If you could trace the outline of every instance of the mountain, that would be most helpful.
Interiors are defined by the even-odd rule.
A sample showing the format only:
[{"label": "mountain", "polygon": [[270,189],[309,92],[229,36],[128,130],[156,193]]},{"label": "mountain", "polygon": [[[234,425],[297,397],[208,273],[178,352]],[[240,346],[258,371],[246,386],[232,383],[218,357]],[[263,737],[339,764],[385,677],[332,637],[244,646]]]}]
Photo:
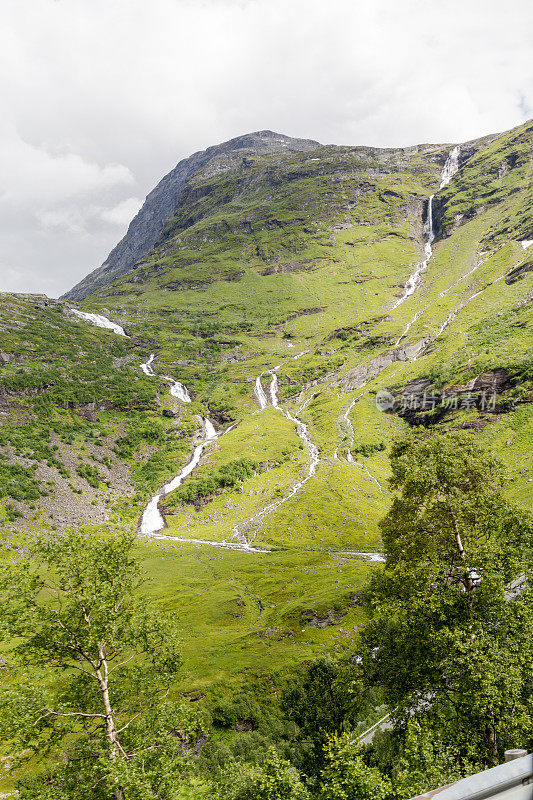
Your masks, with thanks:
[{"label": "mountain", "polygon": [[[324,145],[265,132],[242,137],[186,159],[160,183],[104,265],[58,302],[37,296],[0,295],[0,451],[4,457],[0,486],[5,502],[0,521],[8,537],[26,529],[91,525],[139,531],[139,547],[147,562],[155,600],[183,619],[184,688],[196,697],[249,675],[275,675],[319,654],[349,652],[351,636],[362,619],[356,596],[368,573],[377,566],[381,544],[378,522],[390,505],[388,453],[394,440],[412,428],[435,432],[459,428],[493,451],[508,465],[507,496],[530,508],[533,375],[531,363],[533,123],[506,132],[462,144],[429,144],[393,149]],[[104,328],[106,318],[126,334]]]},{"label": "mountain", "polygon": [[183,188],[190,177],[200,170],[207,168],[213,173],[220,173],[231,169],[248,158],[261,154],[271,154],[285,151],[304,152],[319,146],[317,142],[289,137],[269,131],[260,131],[235,138],[222,144],[194,154],[178,163],[176,167],[162,179],[147,197],[141,209],[131,223],[125,236],[111,252],[102,266],[94,271],[64,295],[64,299],[81,300],[97,288],[130,271],[139,259],[149,252],[162,232],[166,221],[172,216]]}]

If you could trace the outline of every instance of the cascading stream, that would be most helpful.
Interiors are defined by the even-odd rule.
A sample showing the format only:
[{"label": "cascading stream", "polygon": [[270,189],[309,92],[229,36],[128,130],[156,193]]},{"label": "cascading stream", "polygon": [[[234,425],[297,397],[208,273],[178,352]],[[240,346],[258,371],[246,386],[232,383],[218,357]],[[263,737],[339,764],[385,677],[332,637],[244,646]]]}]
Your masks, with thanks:
[{"label": "cascading stream", "polygon": [[169,390],[169,394],[182,402],[187,403],[191,403],[191,398],[187,389],[182,383],[169,376],[162,375],[161,378],[171,383]]},{"label": "cascading stream", "polygon": [[258,403],[260,410],[263,410],[268,404],[268,400],[264,390],[260,375],[256,379],[254,389],[254,395]]},{"label": "cascading stream", "polygon": [[[408,279],[404,287],[404,293],[396,302],[393,306],[393,310],[397,308],[417,290],[421,282],[421,277],[423,273],[427,268],[433,252],[432,245],[435,238],[433,224],[433,205],[434,193],[429,197],[426,220],[423,228],[424,238],[424,257],[423,261],[419,263],[412,274]],[[460,147],[456,146],[450,152],[441,173],[441,180],[439,189],[445,188],[457,172],[459,168],[459,163]],[[415,317],[408,325],[398,340],[398,342],[403,338],[413,323],[418,318],[415,314]],[[418,312],[418,315],[423,312]]]},{"label": "cascading stream", "polygon": [[[252,552],[266,552],[252,547],[258,528],[266,517],[290,499],[315,475],[319,460],[318,446],[310,439],[308,426],[279,404],[277,372],[281,364],[263,374],[270,374],[271,379],[267,397],[260,375],[255,379],[254,394],[260,410],[266,408],[270,400],[272,406],[280,410],[285,417],[296,425],[297,432],[311,456],[306,475],[294,485],[284,497],[269,504],[250,519],[236,525],[233,529],[232,542],[222,542],[176,537],[158,536],[157,532],[165,527],[165,521],[159,509],[160,500],[180,485],[197,465],[206,446],[220,435],[208,419],[204,419],[205,438],[194,450],[192,458],[176,477],[151,498],[142,515],[139,531],[141,535],[148,535],[158,538],[187,542],[194,542],[235,549],[242,549]],[[427,268],[433,252],[432,245],[435,237],[433,226],[433,194],[428,201],[426,220],[424,224],[424,260],[419,263],[405,285],[403,294],[392,307],[397,308],[417,290],[421,282],[421,276]],[[455,147],[450,153],[441,174],[440,189],[447,185],[458,170],[459,148]],[[172,383],[170,393],[184,402],[190,402],[188,391],[182,384],[167,376],[160,376]],[[151,366],[155,357],[153,353],[141,368],[146,375],[156,376]],[[355,462],[349,449],[347,460],[364,469],[371,479],[375,481],[381,490],[381,486],[364,465]],[[344,419],[351,431],[353,444],[353,428],[349,415],[356,401],[354,400],[344,414]],[[361,553],[353,551],[354,555],[365,556],[375,560],[383,560],[382,554]],[[437,334],[438,337],[457,314],[458,308],[445,322]],[[417,312],[400,337],[400,341],[422,312]],[[242,530],[255,525],[255,532],[248,540]],[[297,359],[308,351],[304,351],[292,358]]]},{"label": "cascading stream", "polygon": [[98,327],[111,330],[116,334],[124,337],[129,338],[122,327],[108,319],[107,317],[95,313],[85,312],[72,308],[71,310],[74,315]]},{"label": "cascading stream", "polygon": [[[257,535],[257,530],[265,518],[290,499],[315,475],[319,460],[319,451],[317,445],[310,439],[308,426],[297,417],[293,415],[279,404],[277,370],[281,368],[281,364],[266,373],[271,375],[269,390],[270,402],[273,407],[279,409],[284,416],[296,425],[297,433],[302,440],[310,455],[310,460],[307,470],[306,475],[294,484],[283,498],[270,503],[249,519],[234,526],[232,538],[248,546],[254,541]],[[252,537],[248,540],[242,531],[246,528],[255,527]],[[293,358],[300,358],[305,353],[301,353]],[[268,400],[263,391],[264,401]],[[266,402],[264,406],[260,404],[261,410],[266,406]],[[255,395],[259,403],[259,395]]]},{"label": "cascading stream", "polygon": [[459,168],[459,164],[460,146],[456,146],[450,151],[441,174],[441,181],[439,189],[441,189],[448,185],[451,180],[457,172]]},{"label": "cascading stream", "polygon": [[[185,403],[191,402],[191,398],[187,389],[182,383],[169,376],[161,375],[160,378],[167,381],[171,384],[169,391],[170,395]],[[156,355],[151,354],[147,361],[139,366],[144,374],[150,377],[158,377],[151,366]]]},{"label": "cascading stream", "polygon": [[176,489],[195,468],[198,464],[206,446],[215,440],[219,435],[210,421],[206,417],[203,421],[205,437],[201,443],[197,445],[190,460],[182,469],[175,478],[161,488],[150,500],[146,506],[142,515],[139,530],[139,534],[149,536],[163,529],[166,525],[164,518],[160,511],[159,506],[160,501],[168,494]]},{"label": "cascading stream", "polygon": [[432,255],[432,244],[434,240],[433,221],[433,201],[434,195],[430,195],[428,203],[426,221],[424,224],[424,251],[425,257],[423,261],[419,263],[414,271],[408,279],[404,287],[404,293],[396,302],[393,306],[393,310],[397,308],[417,290],[421,282],[421,277],[423,273],[427,268],[430,259]]},{"label": "cascading stream", "polygon": [[153,370],[151,365],[156,355],[151,354],[146,362],[141,364],[140,367],[144,374],[151,377],[156,377],[156,373]]}]

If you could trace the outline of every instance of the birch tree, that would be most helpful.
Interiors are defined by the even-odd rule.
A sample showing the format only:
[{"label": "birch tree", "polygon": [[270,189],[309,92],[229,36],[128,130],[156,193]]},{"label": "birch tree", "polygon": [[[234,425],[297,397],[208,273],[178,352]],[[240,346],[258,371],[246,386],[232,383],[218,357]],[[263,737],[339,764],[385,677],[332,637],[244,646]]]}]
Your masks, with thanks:
[{"label": "birch tree", "polygon": [[504,747],[528,747],[533,739],[531,696],[533,685],[533,603],[531,594],[533,526],[530,514],[504,499],[505,475],[499,463],[481,448],[477,439],[460,431],[440,435],[420,434],[397,444],[391,452],[391,487],[396,493],[390,510],[381,523],[387,567],[373,578],[364,600],[371,619],[363,632],[365,676],[371,685],[382,685],[398,731],[414,719],[448,732],[451,740],[464,757],[480,758],[487,764],[497,764]]},{"label": "birch tree", "polygon": [[[39,677],[40,685],[31,696],[27,687],[19,690],[20,702],[25,708],[23,723],[16,721],[11,736],[38,752],[63,747],[73,769],[87,757],[101,765],[100,773],[96,770],[94,797],[98,797],[97,786],[110,788],[116,800],[125,800],[125,790],[118,775],[125,774],[141,748],[149,750],[153,743],[136,741],[130,730],[141,718],[164,702],[180,662],[176,626],[172,620],[150,611],[139,591],[142,581],[133,553],[134,537],[127,535],[98,536],[82,532],[70,532],[63,536],[38,537],[15,549],[3,564],[0,578],[1,608],[0,617],[12,647],[7,664],[21,676]],[[18,693],[12,689],[12,704]]]}]

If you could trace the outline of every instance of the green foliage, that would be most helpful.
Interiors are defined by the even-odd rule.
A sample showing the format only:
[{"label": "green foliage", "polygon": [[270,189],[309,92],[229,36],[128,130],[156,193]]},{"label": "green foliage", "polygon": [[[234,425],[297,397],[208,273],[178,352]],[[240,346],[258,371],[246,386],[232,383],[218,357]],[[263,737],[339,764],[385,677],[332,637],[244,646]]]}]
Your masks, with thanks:
[{"label": "green foliage", "polygon": [[[533,524],[529,515],[509,505],[501,495],[502,476],[499,466],[469,435],[451,433],[440,436],[424,436],[397,444],[392,450],[392,487],[401,491],[381,525],[387,560],[385,571],[374,576],[366,595],[366,607],[372,618],[364,629],[364,674],[370,685],[381,684],[398,724],[417,717],[434,722],[463,753],[470,753],[489,764],[497,763],[503,748],[528,743],[533,736],[530,697],[533,658],[532,597],[531,593]],[[518,583],[522,587],[518,593],[512,589]]]},{"label": "green foliage", "polygon": [[276,752],[272,750],[262,765],[249,764],[233,761],[228,764],[221,777],[215,796],[217,800],[309,800],[309,794],[301,781],[297,771],[286,761],[280,758]]},{"label": "green foliage", "polygon": [[408,799],[440,786],[446,785],[483,769],[484,765],[477,760],[473,748],[471,754],[465,746],[453,741],[439,725],[433,726],[415,720],[408,723],[400,752],[396,752],[392,761],[392,778],[395,797]]},{"label": "green foliage", "polygon": [[[10,357],[0,368],[2,419],[0,445],[26,465],[46,464],[68,476],[62,461],[79,449],[93,467],[88,480],[101,487],[102,463],[123,483],[130,477],[138,493],[109,504],[110,519],[132,531],[147,495],[175,475],[189,456],[198,415],[239,422],[212,447],[195,475],[168,500],[170,536],[222,540],[239,524],[287,493],[305,473],[308,458],[291,421],[271,407],[256,415],[252,389],[256,376],[277,366],[285,409],[302,418],[321,451],[318,472],[294,497],[264,518],[256,544],[277,549],[253,555],[173,541],[140,544],[149,565],[154,605],[179,612],[186,666],[170,696],[183,688],[213,704],[214,727],[190,722],[188,714],[205,700],[160,712],[150,707],[121,734],[130,758],[117,760],[110,773],[107,745],[97,722],[58,718],[33,727],[39,709],[94,712],[99,697],[71,679],[76,668],[21,666],[22,653],[10,655],[2,684],[34,689],[5,707],[4,722],[17,721],[9,735],[22,748],[47,743],[46,778],[36,780],[33,790],[57,798],[77,793],[112,795],[114,774],[131,796],[213,797],[202,776],[217,776],[229,760],[260,768],[270,745],[308,775],[309,788],[317,788],[326,735],[360,730],[382,715],[380,689],[359,689],[359,676],[341,660],[356,647],[364,611],[354,600],[366,575],[382,568],[355,556],[353,551],[382,548],[376,523],[389,507],[387,446],[405,423],[375,410],[374,391],[429,376],[441,385],[464,384],[486,369],[505,368],[513,377],[497,415],[448,412],[446,426],[476,426],[476,442],[490,442],[512,469],[500,490],[497,466],[488,468],[485,482],[457,467],[459,443],[429,460],[432,478],[426,486],[417,467],[404,499],[383,529],[389,563],[377,595],[367,594],[367,611],[375,614],[376,645],[365,652],[367,680],[379,681],[394,713],[394,731],[377,736],[369,752],[345,755],[388,775],[403,798],[490,762],[490,714],[498,717],[498,749],[530,742],[527,680],[530,651],[520,638],[520,625],[529,634],[531,613],[524,588],[518,602],[503,602],[509,577],[528,570],[521,562],[530,524],[494,498],[502,491],[528,505],[531,368],[527,358],[530,273],[508,285],[503,276],[528,258],[517,240],[529,237],[531,199],[526,170],[531,128],[527,125],[484,146],[433,201],[439,236],[419,291],[387,317],[391,301],[419,259],[417,208],[436,187],[445,149],[433,146],[395,154],[362,148],[319,148],[313,153],[275,153],[192,178],[160,242],[135,270],[87,299],[87,309],[127,318],[130,340],[70,318],[58,302],[46,305],[5,295],[0,298],[0,346]],[[406,333],[403,344],[434,335],[455,312],[457,316],[418,360],[397,362],[352,394],[343,386],[345,371],[360,368]],[[117,676],[112,697],[123,725],[134,711],[132,698],[147,699],[150,657],[141,653]],[[155,350],[157,370],[180,378],[191,390],[193,404],[174,403],[163,381],[140,374],[139,363]],[[283,678],[293,671],[293,707],[284,719],[276,699]],[[458,559],[449,535],[454,511],[466,557]],[[90,454],[103,443],[108,448],[118,435],[114,458],[105,461]],[[359,454],[366,468],[345,459],[352,436]],[[331,653],[329,670],[313,671],[315,657]],[[448,457],[458,471],[455,489],[445,479]],[[403,454],[406,473],[417,459],[410,448]],[[17,508],[9,502],[1,519],[16,520]],[[331,618],[324,629],[309,623],[314,615]],[[232,470],[227,466],[248,461],[254,469]]]},{"label": "green foliage", "polygon": [[374,767],[367,766],[363,759],[363,747],[356,742],[350,734],[345,733],[341,735],[334,735],[330,737],[325,748],[325,757],[326,763],[320,777],[320,790],[318,794],[319,800],[383,800],[392,794],[392,787],[389,781]]},{"label": "green foliage", "polygon": [[256,463],[247,458],[242,458],[228,462],[213,470],[208,474],[199,479],[189,481],[175,491],[165,502],[165,508],[169,509],[174,508],[183,503],[194,503],[201,499],[205,499],[217,493],[220,489],[237,487],[247,478],[253,475],[257,467]]},{"label": "green foliage", "polygon": [[139,449],[143,442],[151,444],[159,443],[163,440],[165,433],[165,429],[163,424],[159,420],[151,418],[147,419],[140,418],[131,425],[126,435],[119,438],[115,443],[113,448],[116,454],[121,458],[128,459]]},{"label": "green foliage", "polygon": [[10,445],[14,450],[16,455],[29,459],[36,464],[45,463],[50,467],[55,467],[62,475],[69,475],[57,454],[58,446],[51,444],[52,426],[40,424],[32,420],[21,425],[9,424],[0,426],[0,446]]},{"label": "green foliage", "polygon": [[[117,798],[121,797],[120,781],[132,786],[132,795],[144,785],[147,798],[159,779],[157,767],[148,777],[136,755],[140,743],[156,750],[152,761],[167,751],[168,760],[187,753],[188,738],[173,735],[176,725],[176,708],[160,705],[174,679],[180,663],[175,622],[149,610],[138,590],[141,582],[138,566],[132,556],[134,538],[128,535],[93,536],[81,531],[30,540],[2,566],[0,581],[2,626],[13,637],[9,658],[30,668],[35,679],[46,669],[47,689],[32,688],[31,678],[22,689],[8,686],[2,698],[3,736],[25,750],[29,746],[42,754],[54,754],[60,744],[77,757],[65,768],[54,769],[25,790],[30,797],[46,797],[51,784],[59,797],[107,798],[113,790]],[[202,720],[190,720],[192,731],[202,727]],[[14,715],[8,711],[18,703],[23,712]],[[80,785],[86,787],[86,794],[79,795]],[[145,752],[144,765],[150,761],[150,754]]]},{"label": "green foliage", "polygon": [[379,443],[365,444],[357,445],[351,448],[352,454],[360,454],[366,457],[370,456],[375,453],[384,451],[387,448],[384,442]]},{"label": "green foliage", "polygon": [[110,486],[109,482],[103,477],[95,466],[87,464],[81,464],[76,468],[76,472],[80,477],[84,478],[91,487],[97,489],[103,484]]},{"label": "green foliage", "polygon": [[354,728],[366,707],[367,702],[357,668],[350,664],[337,663],[325,658],[314,662],[290,680],[282,696],[281,706],[288,719],[296,723],[297,731],[295,738],[299,745],[298,764],[306,775],[316,778],[324,766],[325,748],[329,735]]},{"label": "green foliage", "polygon": [[41,485],[41,483],[35,476],[35,466],[25,467],[19,464],[9,464],[0,462],[0,498],[10,497],[18,501],[32,502],[40,497],[48,493]]}]

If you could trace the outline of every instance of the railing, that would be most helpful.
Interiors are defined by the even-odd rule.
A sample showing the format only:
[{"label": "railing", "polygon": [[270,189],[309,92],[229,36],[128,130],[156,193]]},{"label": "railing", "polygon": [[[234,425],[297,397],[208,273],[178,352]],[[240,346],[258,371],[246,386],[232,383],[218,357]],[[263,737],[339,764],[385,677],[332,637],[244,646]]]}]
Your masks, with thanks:
[{"label": "railing", "polygon": [[509,750],[505,752],[506,763],[468,777],[450,785],[433,790],[412,800],[427,800],[437,795],[439,800],[486,800],[493,797],[499,800],[533,800],[533,754],[528,754],[523,750]]}]

